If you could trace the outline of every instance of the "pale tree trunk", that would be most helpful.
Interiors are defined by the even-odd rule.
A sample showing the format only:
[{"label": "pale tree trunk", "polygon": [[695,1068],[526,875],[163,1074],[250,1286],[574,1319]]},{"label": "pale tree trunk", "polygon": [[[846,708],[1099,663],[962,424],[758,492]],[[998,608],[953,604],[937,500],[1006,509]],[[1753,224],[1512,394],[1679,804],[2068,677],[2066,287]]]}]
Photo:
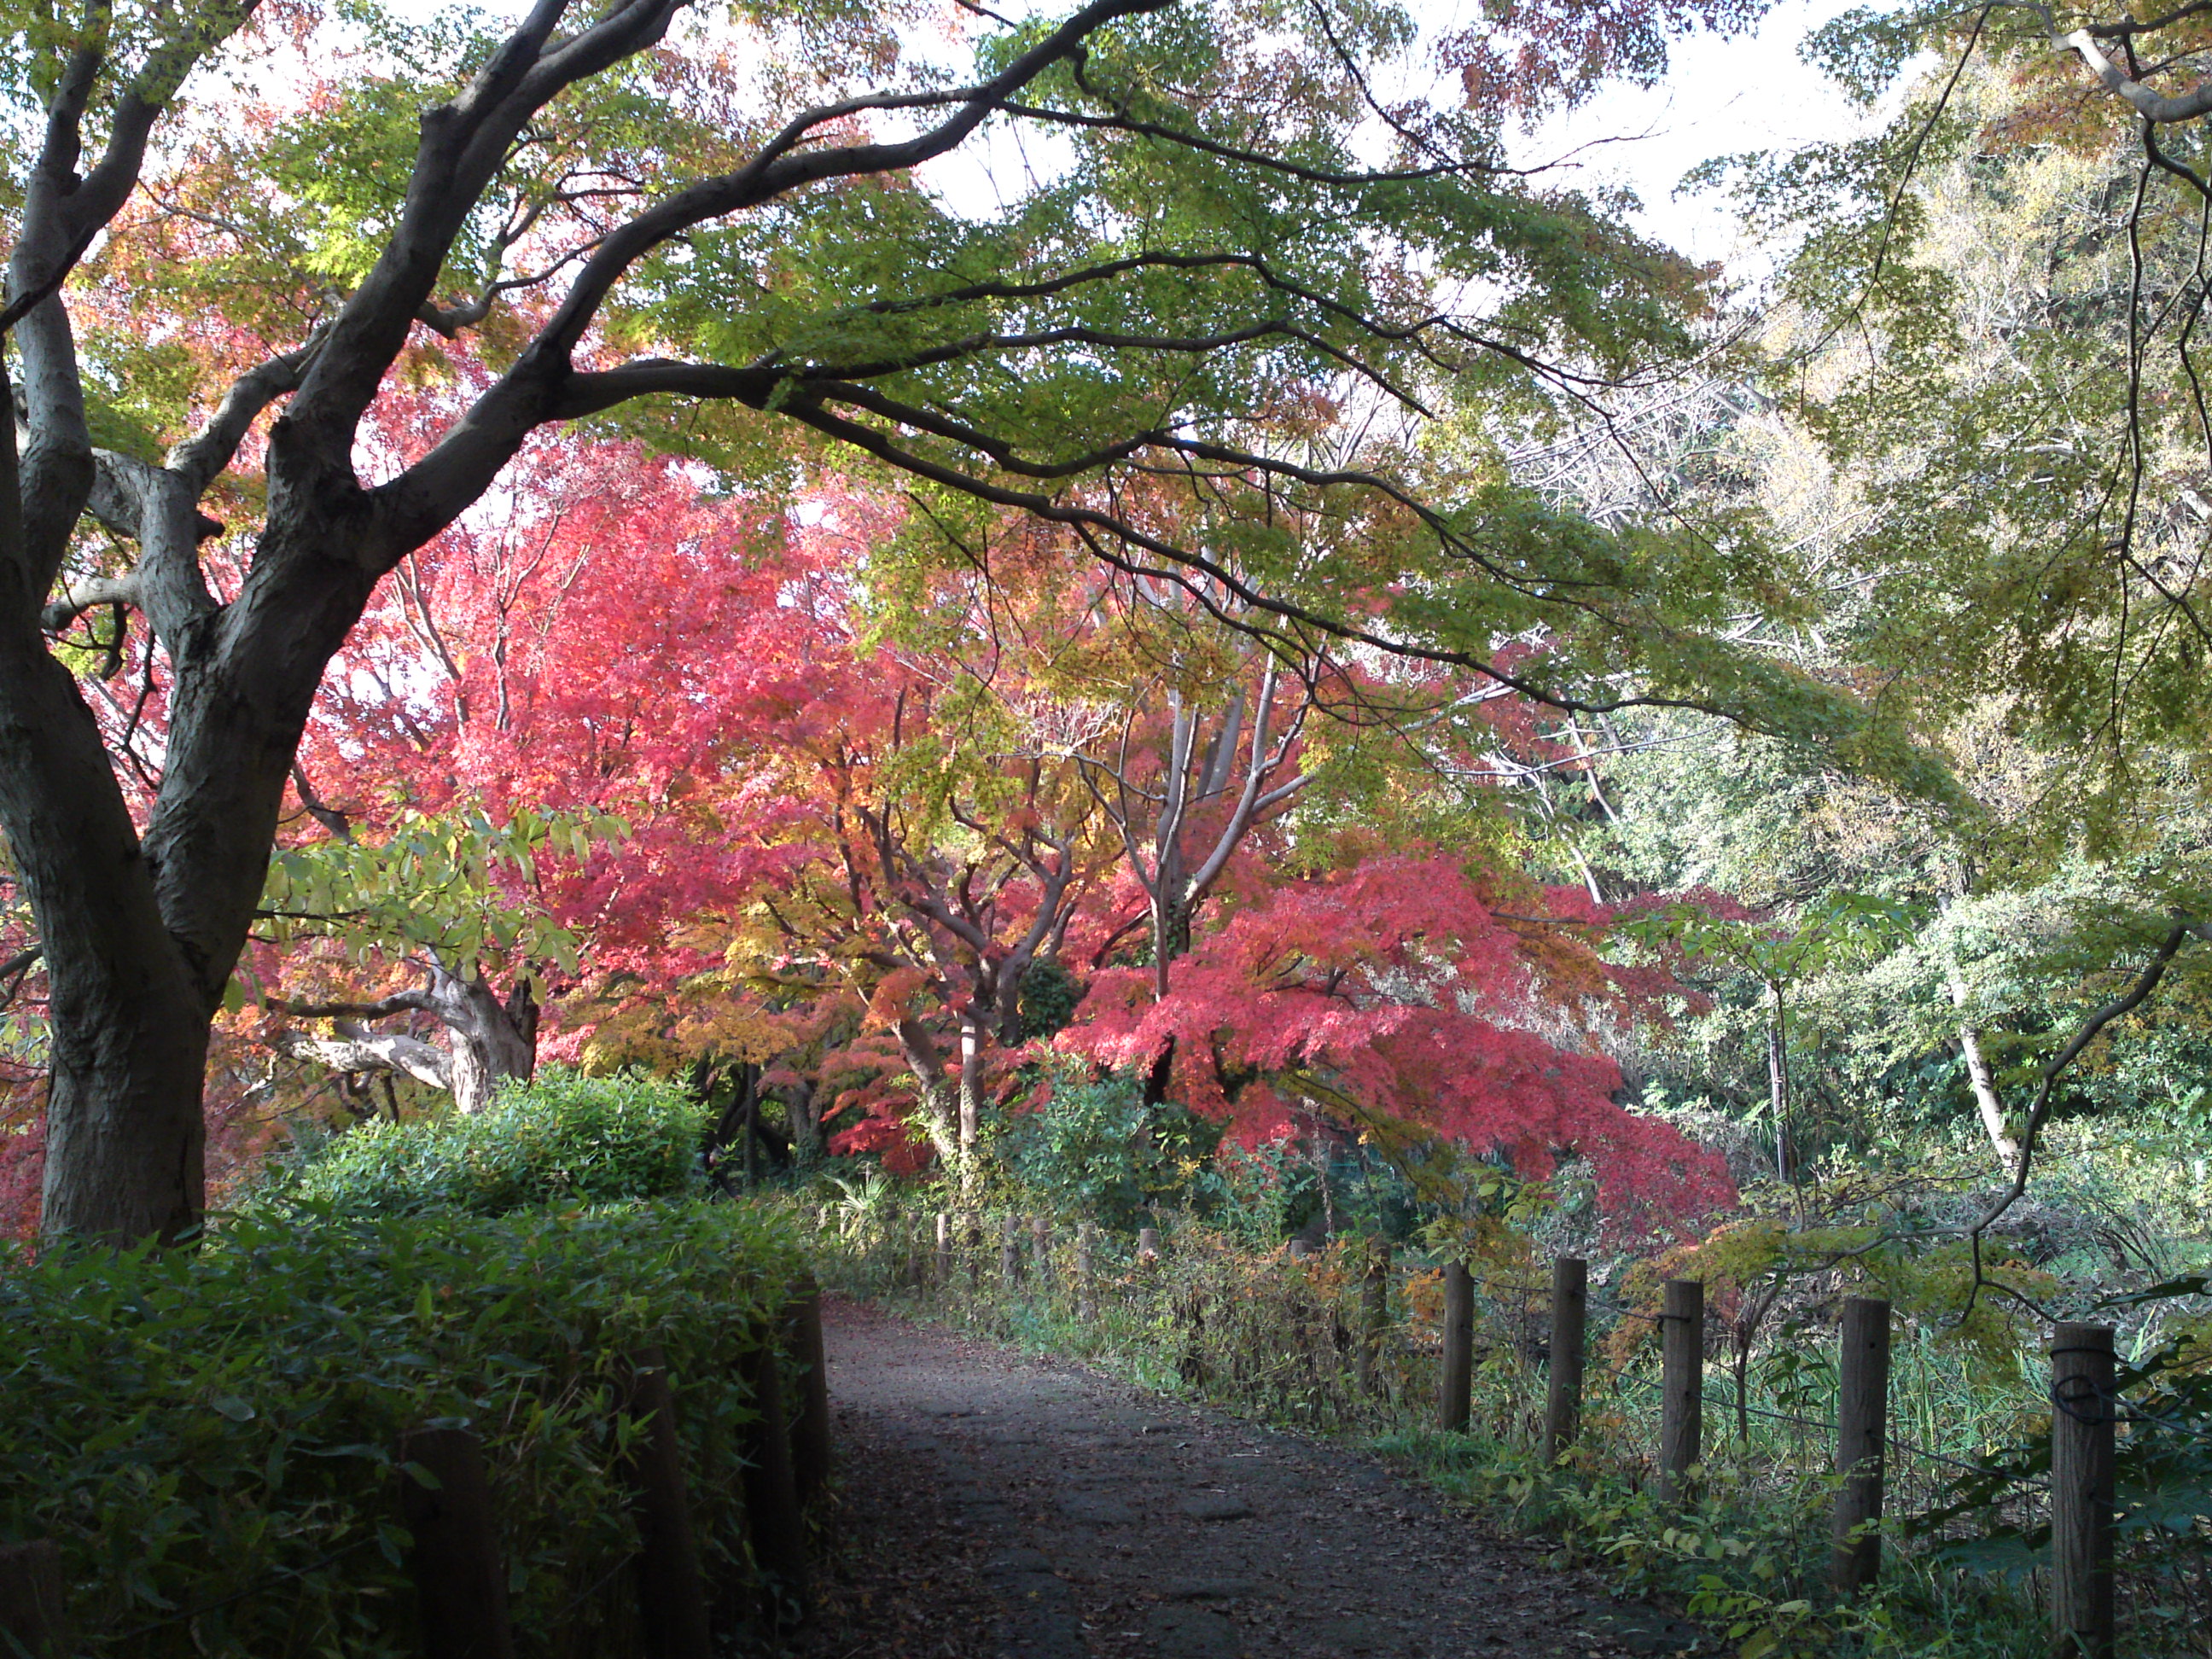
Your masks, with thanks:
[{"label": "pale tree trunk", "polygon": [[1766,1045],[1770,1084],[1770,1109],[1778,1179],[1787,1182],[1794,1177],[1796,1162],[1790,1136],[1788,1060],[1784,1024],[1785,1006],[1779,987],[1774,988],[1774,1006],[1767,1024]]},{"label": "pale tree trunk", "polygon": [[958,1079],[959,1142],[964,1186],[973,1180],[977,1169],[981,1122],[983,1112],[982,1070],[987,1035],[973,1013],[963,1018],[960,1037],[961,1056]]},{"label": "pale tree trunk", "polygon": [[1995,1084],[1994,1077],[1983,1053],[1978,1030],[1963,1022],[1959,1028],[1960,1041],[1979,1118],[2003,1171],[2008,1177],[2017,1172],[2021,1154],[2020,1142],[2008,1133],[2004,1106]]},{"label": "pale tree trunk", "polygon": [[1963,1016],[1969,999],[1963,975],[1954,967],[1947,967],[1947,983],[1953,1006],[1962,1013],[1958,1029],[1963,1059],[1980,1121],[2004,1174],[2008,1177],[2017,1173],[2021,1152],[2018,1140],[2008,1133],[2003,1102],[1984,1054],[1978,1029]]},{"label": "pale tree trunk", "polygon": [[1958,1049],[1966,1063],[1966,1085],[1973,1092],[1973,1109],[1982,1121],[1982,1133],[1989,1135],[1989,1148],[1997,1155],[1997,1165],[2008,1177],[2020,1172],[2020,1144],[2004,1125],[2004,1095],[1997,1092],[1997,1073],[1989,1069],[1989,1059],[1982,1051],[1982,1029],[1966,1016],[1966,977],[1955,963],[1944,963],[1944,987],[1951,996],[1951,1006],[1958,1010]]},{"label": "pale tree trunk", "polygon": [[526,981],[504,1003],[483,979],[460,979],[441,975],[442,984],[433,984],[432,1007],[447,1028],[451,1042],[452,1090],[458,1111],[471,1116],[487,1109],[495,1100],[499,1084],[510,1079],[527,1083],[534,1074],[538,1006]]},{"label": "pale tree trunk", "polygon": [[[459,975],[434,962],[430,985],[372,1004],[304,1004],[270,1000],[271,1009],[302,1017],[331,1018],[336,1036],[325,1038],[288,1030],[276,1039],[279,1051],[349,1073],[401,1073],[452,1093],[457,1110],[473,1116],[494,1103],[500,1084],[511,1079],[526,1083],[534,1076],[538,1008],[529,982],[521,980],[504,1002],[484,979]],[[362,1018],[380,1018],[404,1012],[430,1013],[443,1024],[448,1042],[442,1048],[407,1034],[372,1032],[357,1023]]]}]

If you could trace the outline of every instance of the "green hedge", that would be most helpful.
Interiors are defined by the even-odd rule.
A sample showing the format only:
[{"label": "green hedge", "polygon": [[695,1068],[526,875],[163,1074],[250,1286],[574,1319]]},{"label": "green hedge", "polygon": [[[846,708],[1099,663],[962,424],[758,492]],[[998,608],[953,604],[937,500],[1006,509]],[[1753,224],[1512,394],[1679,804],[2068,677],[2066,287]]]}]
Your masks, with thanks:
[{"label": "green hedge", "polygon": [[520,1648],[535,1659],[618,1659],[638,1650],[627,1562],[636,1537],[615,1471],[622,1357],[646,1340],[664,1344],[676,1388],[697,1526],[710,1573],[744,1571],[737,1431],[754,1418],[739,1374],[803,1264],[787,1224],[752,1206],[683,1202],[567,1216],[349,1218],[331,1210],[239,1217],[193,1253],[17,1252],[0,1265],[0,1539],[53,1538],[62,1548],[83,1650],[147,1659],[325,1655],[366,1659],[419,1652],[396,1516],[391,1448],[406,1426],[458,1419],[483,1437],[500,1508]]},{"label": "green hedge", "polygon": [[331,1140],[289,1174],[289,1189],[307,1201],[397,1215],[442,1208],[492,1216],[548,1203],[593,1203],[677,1195],[701,1188],[699,1152],[708,1109],[672,1083],[634,1072],[592,1078],[563,1068],[548,1067],[532,1085],[507,1086],[485,1112],[363,1124]]}]

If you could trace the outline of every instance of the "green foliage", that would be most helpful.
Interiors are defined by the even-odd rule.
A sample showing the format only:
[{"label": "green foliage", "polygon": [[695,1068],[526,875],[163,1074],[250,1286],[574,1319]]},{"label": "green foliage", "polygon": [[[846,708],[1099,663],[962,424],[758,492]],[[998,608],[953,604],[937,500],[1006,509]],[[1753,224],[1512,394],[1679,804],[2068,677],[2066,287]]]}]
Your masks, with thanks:
[{"label": "green foliage", "polygon": [[1222,1149],[1218,1163],[1222,1198],[1214,1221],[1247,1249],[1270,1249],[1304,1227],[1322,1207],[1321,1174],[1311,1158],[1292,1141],[1277,1140],[1248,1147],[1233,1144]]},{"label": "green foliage", "polygon": [[1035,1109],[1014,1117],[996,1138],[995,1148],[1018,1184],[1049,1210],[1093,1216],[1109,1227],[1127,1232],[1144,1224],[1154,1206],[1189,1202],[1213,1185],[1205,1165],[1219,1137],[1219,1128],[1172,1104],[1147,1109],[1138,1079],[1116,1073],[1096,1079],[1073,1069],[1054,1079],[1048,1095]]},{"label": "green foliage", "polygon": [[[450,964],[476,964],[490,956],[526,963],[542,960],[574,974],[580,944],[574,932],[554,919],[538,897],[538,864],[551,859],[586,860],[595,847],[619,842],[630,833],[623,820],[608,813],[535,811],[521,805],[500,823],[477,810],[436,817],[403,810],[382,842],[331,840],[278,850],[271,856],[261,905],[268,939],[283,945],[310,938],[333,938],[356,967],[392,954],[428,953]],[[259,1000],[251,954],[242,958],[226,994],[229,1006]]]},{"label": "green foliage", "polygon": [[[2094,1417],[2110,1416],[2125,1427],[2115,1435],[2115,1549],[2117,1566],[2152,1620],[2169,1622],[2183,1616],[2212,1530],[2212,1347],[2204,1338],[2211,1327],[2200,1312],[2186,1335],[2137,1364],[2120,1364],[2111,1399],[2081,1398],[2070,1408]],[[1935,1540],[1939,1558],[1969,1570],[2021,1577],[2047,1559],[2051,1529],[2046,1515],[2006,1505],[2007,1496],[2024,1486],[2050,1480],[2051,1450],[2047,1419],[2031,1435],[1994,1450],[1952,1482],[1943,1502],[1912,1521],[1912,1531]],[[2185,1298],[2199,1309],[2212,1281],[2195,1274],[2124,1299],[2130,1307]]]},{"label": "green foliage", "polygon": [[599,1078],[551,1066],[527,1086],[508,1083],[485,1112],[364,1123],[323,1146],[273,1189],[288,1200],[395,1215],[440,1209],[491,1216],[546,1204],[599,1204],[683,1194],[700,1187],[700,1143],[708,1126],[706,1108],[673,1081],[633,1071]]},{"label": "green foliage", "polygon": [[1088,988],[1054,958],[1034,962],[1024,975],[1019,996],[1020,1037],[1024,1042],[1048,1039],[1067,1025]]},{"label": "green foliage", "polygon": [[792,1233],[762,1210],[732,1206],[664,1205],[576,1216],[364,1218],[328,1210],[235,1217],[193,1252],[11,1251],[0,1291],[0,1537],[55,1539],[62,1549],[75,1626],[90,1649],[144,1659],[262,1659],[275,1654],[373,1659],[420,1652],[392,1503],[394,1439],[407,1427],[439,1420],[470,1425],[483,1440],[510,1570],[510,1595],[523,1654],[617,1659],[641,1650],[623,1565],[637,1546],[616,1461],[635,1426],[615,1411],[627,1352],[648,1341],[664,1346],[676,1394],[698,1531],[716,1572],[740,1565],[736,1433],[752,1412],[738,1376],[802,1266]]}]

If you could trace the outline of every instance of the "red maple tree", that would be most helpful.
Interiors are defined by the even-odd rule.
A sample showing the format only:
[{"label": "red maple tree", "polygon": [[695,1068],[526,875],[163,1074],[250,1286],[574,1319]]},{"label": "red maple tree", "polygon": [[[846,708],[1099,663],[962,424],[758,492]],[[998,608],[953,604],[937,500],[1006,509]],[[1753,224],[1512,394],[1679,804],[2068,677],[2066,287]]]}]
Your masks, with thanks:
[{"label": "red maple tree", "polygon": [[1616,1104],[1622,1076],[1590,1033],[1607,1019],[1651,1010],[1674,986],[1663,972],[1609,965],[1595,947],[1610,916],[1578,890],[1511,883],[1431,851],[1352,847],[1323,874],[1273,880],[1242,894],[1232,914],[1170,967],[1166,994],[1155,995],[1150,972],[1130,967],[1102,973],[1059,1047],[1112,1067],[1143,1068],[1171,1054],[1176,1097],[1249,1143],[1297,1132],[1299,1115],[1338,1124],[1392,1153],[1436,1135],[1509,1160],[1516,1175],[1540,1180],[1569,1152],[1588,1159],[1606,1211],[1618,1218],[1699,1215],[1733,1196],[1723,1164],[1667,1126]]}]

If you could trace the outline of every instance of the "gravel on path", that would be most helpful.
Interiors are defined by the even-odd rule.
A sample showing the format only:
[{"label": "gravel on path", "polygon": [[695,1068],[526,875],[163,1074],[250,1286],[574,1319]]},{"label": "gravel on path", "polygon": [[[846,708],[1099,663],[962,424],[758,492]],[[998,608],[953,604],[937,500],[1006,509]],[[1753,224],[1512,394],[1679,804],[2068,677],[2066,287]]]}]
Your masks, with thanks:
[{"label": "gravel on path", "polygon": [[806,1659],[1659,1659],[1714,1652],[1695,1628],[1651,1609],[1609,1601],[1594,1575],[1548,1567],[1545,1546],[1496,1536],[1369,1456],[1162,1397],[1071,1364],[1037,1358],[862,1304],[833,1303],[825,1309],[828,1367],[842,1478],[834,1562],[817,1589],[818,1613],[795,1650]]}]

